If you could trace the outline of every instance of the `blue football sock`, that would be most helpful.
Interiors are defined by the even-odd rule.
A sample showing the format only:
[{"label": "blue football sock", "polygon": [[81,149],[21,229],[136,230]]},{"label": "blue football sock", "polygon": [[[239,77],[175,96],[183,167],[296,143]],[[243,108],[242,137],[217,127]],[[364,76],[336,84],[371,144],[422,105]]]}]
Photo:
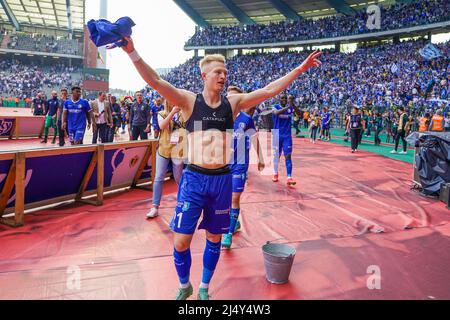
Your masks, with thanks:
[{"label": "blue football sock", "polygon": [[218,261],[220,257],[221,242],[217,243],[213,243],[207,240],[203,258],[203,268],[202,283],[209,284],[216,268]]},{"label": "blue football sock", "polygon": [[181,285],[185,285],[185,284],[189,283],[190,271],[192,261],[190,248],[184,252],[178,252],[175,248],[174,250],[174,259],[175,267],[177,271]]},{"label": "blue football sock", "polygon": [[288,177],[292,177],[292,171],[293,169],[292,160],[286,160],[286,164],[287,174]]},{"label": "blue football sock", "polygon": [[236,225],[239,217],[240,211],[239,207],[238,209],[231,208],[231,220],[229,233],[232,234],[233,234],[236,228]]}]

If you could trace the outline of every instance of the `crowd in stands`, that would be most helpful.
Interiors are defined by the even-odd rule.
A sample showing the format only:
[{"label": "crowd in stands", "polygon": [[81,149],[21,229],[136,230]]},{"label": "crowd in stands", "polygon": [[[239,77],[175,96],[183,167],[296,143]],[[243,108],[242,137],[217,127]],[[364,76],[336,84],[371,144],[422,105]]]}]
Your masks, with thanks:
[{"label": "crowd in stands", "polygon": [[362,34],[375,31],[383,31],[416,26],[450,20],[450,0],[419,0],[408,4],[398,3],[387,8],[381,7],[381,29],[372,30],[367,27],[368,16],[365,8],[356,12],[354,16],[339,15],[322,18],[317,20],[309,19],[304,19],[297,21],[285,21],[277,23],[248,25],[224,26],[210,26],[198,30],[186,44],[188,46],[202,46],[270,43],[316,39]]},{"label": "crowd in stands", "polygon": [[58,37],[39,34],[19,33],[8,31],[5,29],[0,29],[0,45],[5,35],[9,35],[9,40],[6,44],[6,48],[10,49],[41,52],[48,53],[53,53],[73,55],[82,55],[82,44],[78,40],[62,37]]},{"label": "crowd in stands", "polygon": [[42,36],[44,35],[33,36],[26,34],[18,34],[10,36],[10,42],[6,45],[10,49],[44,52],[49,53],[54,53],[74,55],[81,55],[80,46],[77,40],[73,39],[57,39],[52,36]]},{"label": "crowd in stands", "polygon": [[[444,56],[431,60],[425,60],[418,51],[427,44],[422,40],[402,42],[397,44],[387,44],[359,49],[353,53],[345,53],[326,51],[321,58],[323,65],[309,74],[301,76],[287,89],[287,93],[294,96],[298,103],[320,108],[326,106],[333,110],[349,109],[354,105],[383,112],[394,106],[402,106],[417,110],[423,110],[440,106],[450,99],[450,59],[450,42],[437,46]],[[286,74],[291,70],[302,63],[308,53],[279,53],[242,55],[233,57],[226,62],[229,71],[228,84],[238,86],[249,92],[263,87],[272,81]],[[173,69],[165,78],[176,86],[199,93],[202,86],[198,63],[200,58],[193,58]],[[266,104],[268,108],[272,101]]]},{"label": "crowd in stands", "polygon": [[85,74],[84,77],[85,80],[98,81],[108,81],[108,76],[104,75],[97,75],[89,74]]},{"label": "crowd in stands", "polygon": [[68,87],[78,84],[73,78],[73,74],[81,71],[75,67],[69,67],[63,64],[56,64],[50,67],[45,68],[33,63],[25,63],[12,59],[8,59],[0,61],[0,95],[4,97],[3,101],[8,100],[12,97],[13,101],[19,100],[19,103],[35,96],[37,91],[48,91],[53,88]]}]

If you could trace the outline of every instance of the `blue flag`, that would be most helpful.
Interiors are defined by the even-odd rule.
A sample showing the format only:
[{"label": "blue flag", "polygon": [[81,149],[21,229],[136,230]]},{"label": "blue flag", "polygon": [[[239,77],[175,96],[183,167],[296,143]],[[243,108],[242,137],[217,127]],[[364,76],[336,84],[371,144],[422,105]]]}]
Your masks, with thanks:
[{"label": "blue flag", "polygon": [[110,21],[103,19],[97,20],[90,20],[87,24],[88,29],[90,33],[90,38],[98,48],[107,45],[112,45],[107,49],[111,49],[115,47],[120,47],[125,45],[128,43],[123,39],[126,37],[130,37],[132,33],[132,27],[136,26],[131,18],[127,17],[122,17],[114,23],[108,22]]},{"label": "blue flag", "polygon": [[442,53],[440,51],[434,44],[430,43],[423,48],[419,50],[420,55],[425,59],[429,60],[443,56],[442,55]]}]

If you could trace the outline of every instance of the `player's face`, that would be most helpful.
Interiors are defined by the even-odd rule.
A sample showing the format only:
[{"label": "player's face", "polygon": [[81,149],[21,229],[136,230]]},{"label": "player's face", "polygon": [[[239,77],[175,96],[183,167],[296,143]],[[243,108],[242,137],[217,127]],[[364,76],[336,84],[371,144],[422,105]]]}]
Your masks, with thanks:
[{"label": "player's face", "polygon": [[205,87],[213,90],[222,91],[225,85],[227,79],[228,71],[226,68],[224,63],[215,61],[208,64],[205,68],[204,73],[202,73],[202,77],[205,83]]},{"label": "player's face", "polygon": [[74,101],[78,101],[81,97],[81,91],[80,89],[76,89],[72,91],[72,97]]},{"label": "player's face", "polygon": [[65,91],[61,91],[61,98],[63,99],[67,99],[68,95],[68,92],[64,90]]},{"label": "player's face", "polygon": [[57,98],[57,93],[58,92],[54,91],[53,90],[52,95],[53,98]]},{"label": "player's face", "polygon": [[136,98],[138,102],[138,103],[142,103],[143,99],[143,97],[142,93],[138,93],[137,95],[136,93]]},{"label": "player's face", "polygon": [[280,103],[283,107],[284,106],[287,104],[287,97],[283,96],[280,98]]}]

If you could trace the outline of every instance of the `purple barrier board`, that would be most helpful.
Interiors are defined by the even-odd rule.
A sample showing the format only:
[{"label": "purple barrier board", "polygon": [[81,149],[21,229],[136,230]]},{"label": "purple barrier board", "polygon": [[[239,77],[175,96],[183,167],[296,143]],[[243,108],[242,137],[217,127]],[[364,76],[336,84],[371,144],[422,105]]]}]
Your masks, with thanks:
[{"label": "purple barrier board", "polygon": [[147,164],[146,165],[141,175],[140,180],[149,179],[151,178],[152,164],[152,157],[150,157]]},{"label": "purple barrier board", "polygon": [[14,126],[15,120],[15,119],[4,118],[0,118],[0,137],[9,137]]},{"label": "purple barrier board", "polygon": [[[147,147],[131,147],[127,148],[121,148],[109,150],[105,150],[104,161],[105,161],[104,168],[104,188],[119,186],[127,184],[131,184],[142,160],[145,155]],[[97,185],[97,170],[95,170],[88,184],[87,191],[95,190]],[[144,173],[151,175],[151,168],[144,170]],[[150,173],[147,173],[149,169]],[[151,160],[149,160],[150,164]]]},{"label": "purple barrier board", "polygon": [[[94,152],[85,152],[85,153],[51,156],[32,158],[26,159],[25,182],[25,205],[32,203],[69,195],[77,193],[85,173],[93,156]],[[13,203],[7,206],[12,207]]]},{"label": "purple barrier board", "polygon": [[[13,161],[14,160],[3,160],[1,161],[0,162],[0,191],[4,189],[3,188],[6,182],[6,179]],[[13,190],[7,202],[7,207],[11,207],[14,206],[15,196],[15,190],[13,187]]]},{"label": "purple barrier board", "polygon": [[[25,205],[38,202],[70,195],[77,194],[82,181],[94,154],[94,151],[63,155],[47,156],[26,159],[25,180]],[[105,150],[104,183],[104,188],[120,186],[131,185],[146,151],[147,147],[137,147],[121,148],[109,150]],[[12,160],[0,161],[0,190],[2,190],[12,162]],[[96,190],[97,186],[97,167],[93,173],[87,186],[86,191]],[[142,179],[151,177],[151,157],[142,175]],[[12,208],[15,204],[15,190],[13,190],[11,197],[8,201],[7,208]]]}]

